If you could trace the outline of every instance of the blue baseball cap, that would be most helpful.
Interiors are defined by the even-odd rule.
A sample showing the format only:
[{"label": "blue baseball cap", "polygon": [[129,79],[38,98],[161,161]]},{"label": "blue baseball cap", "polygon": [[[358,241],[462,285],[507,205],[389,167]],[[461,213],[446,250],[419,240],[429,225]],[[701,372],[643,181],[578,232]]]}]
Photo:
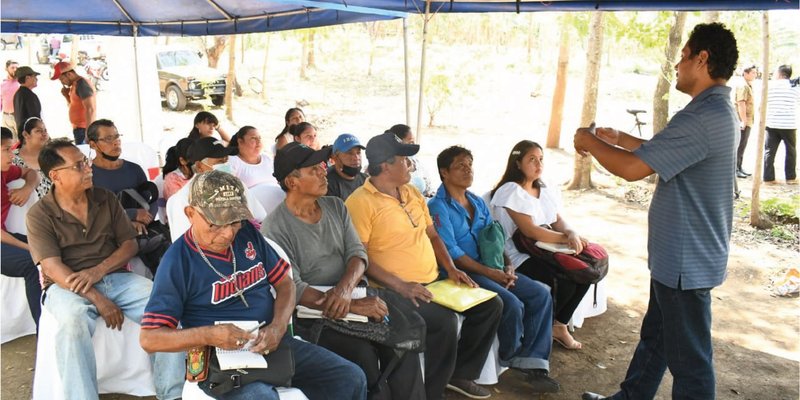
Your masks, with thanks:
[{"label": "blue baseball cap", "polygon": [[337,137],[333,145],[333,152],[346,152],[355,147],[359,147],[362,149],[367,148],[361,144],[357,137],[353,135],[348,133],[344,133]]}]

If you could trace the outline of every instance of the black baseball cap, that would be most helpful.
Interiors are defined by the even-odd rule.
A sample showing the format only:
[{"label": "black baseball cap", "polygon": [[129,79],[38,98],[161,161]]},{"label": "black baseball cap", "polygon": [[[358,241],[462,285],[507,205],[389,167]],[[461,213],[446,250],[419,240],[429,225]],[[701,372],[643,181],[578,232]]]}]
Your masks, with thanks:
[{"label": "black baseball cap", "polygon": [[368,141],[366,151],[366,156],[370,165],[376,165],[386,161],[396,156],[412,156],[418,153],[420,146],[417,144],[405,144],[393,133],[389,131],[372,138]]},{"label": "black baseball cap", "polygon": [[276,155],[274,161],[274,171],[273,176],[280,182],[294,170],[316,165],[326,161],[330,158],[332,150],[331,146],[326,146],[321,149],[316,151],[309,147],[298,142],[291,142],[279,150]]},{"label": "black baseball cap", "polygon": [[188,161],[192,163],[198,162],[206,158],[222,158],[231,155],[236,154],[236,149],[225,147],[219,139],[212,137],[202,137],[204,138],[197,139],[187,150]]}]

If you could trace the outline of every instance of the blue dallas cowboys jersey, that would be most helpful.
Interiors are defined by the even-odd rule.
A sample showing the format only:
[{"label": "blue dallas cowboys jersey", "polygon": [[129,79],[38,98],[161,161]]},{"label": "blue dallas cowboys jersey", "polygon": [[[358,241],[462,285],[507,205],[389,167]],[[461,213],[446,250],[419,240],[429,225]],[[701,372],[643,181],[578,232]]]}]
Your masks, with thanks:
[{"label": "blue dallas cowboys jersey", "polygon": [[[251,223],[244,221],[233,242],[233,250],[237,264],[237,271],[232,281],[223,280],[205,262],[195,246],[190,229],[171,245],[163,257],[157,270],[151,295],[141,323],[143,329],[163,327],[176,328],[179,322],[183,328],[188,328],[213,325],[215,321],[248,320],[272,322],[274,301],[269,287],[278,283],[289,273],[290,264],[278,256]],[[227,277],[234,273],[230,249],[224,255],[203,249],[205,256],[218,271]],[[237,294],[236,287],[243,289],[249,308]]]}]

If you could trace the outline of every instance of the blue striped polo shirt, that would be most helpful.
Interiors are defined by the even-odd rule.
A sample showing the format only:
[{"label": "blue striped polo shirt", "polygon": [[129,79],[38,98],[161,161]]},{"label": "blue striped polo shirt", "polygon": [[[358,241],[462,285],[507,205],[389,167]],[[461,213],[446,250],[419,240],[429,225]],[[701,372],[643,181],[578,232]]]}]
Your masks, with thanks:
[{"label": "blue striped polo shirt", "polygon": [[659,178],[649,210],[648,250],[651,275],[653,279],[669,287],[683,290],[716,287],[725,280],[732,223],[734,171],[735,156],[734,137],[738,128],[737,116],[730,100],[730,87],[714,86],[699,94],[682,110],[675,115],[664,129],[633,152],[658,174]]}]

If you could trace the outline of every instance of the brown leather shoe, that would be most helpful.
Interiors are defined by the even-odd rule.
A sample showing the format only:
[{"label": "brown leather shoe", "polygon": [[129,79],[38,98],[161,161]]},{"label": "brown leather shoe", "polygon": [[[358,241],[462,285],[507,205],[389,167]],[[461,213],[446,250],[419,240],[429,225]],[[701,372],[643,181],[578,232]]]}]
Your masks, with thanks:
[{"label": "brown leather shoe", "polygon": [[464,379],[451,379],[446,388],[473,399],[485,399],[491,397],[491,392],[487,389],[477,384],[473,381]]}]

